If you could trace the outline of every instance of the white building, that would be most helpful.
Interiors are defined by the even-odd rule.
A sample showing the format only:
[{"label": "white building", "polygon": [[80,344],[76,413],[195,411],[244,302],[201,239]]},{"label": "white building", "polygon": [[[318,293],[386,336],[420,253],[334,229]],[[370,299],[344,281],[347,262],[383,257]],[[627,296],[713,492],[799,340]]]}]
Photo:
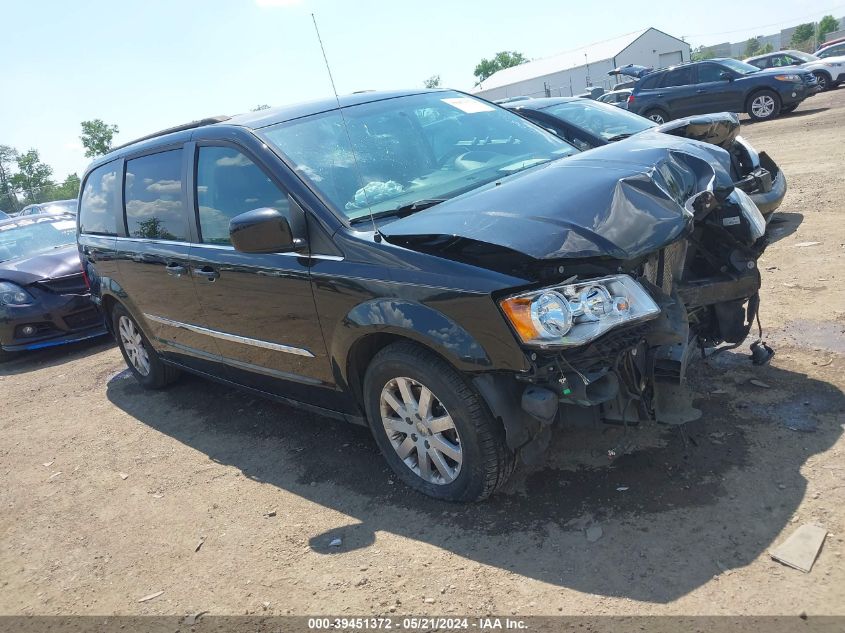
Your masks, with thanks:
[{"label": "white building", "polygon": [[662,68],[690,60],[690,46],[685,42],[654,28],[642,30],[549,57],[535,60],[496,72],[473,89],[474,94],[492,100],[516,96],[570,96],[580,94],[587,86],[599,86],[608,90],[624,78],[618,79],[607,74],[613,68],[631,63],[656,68]]}]

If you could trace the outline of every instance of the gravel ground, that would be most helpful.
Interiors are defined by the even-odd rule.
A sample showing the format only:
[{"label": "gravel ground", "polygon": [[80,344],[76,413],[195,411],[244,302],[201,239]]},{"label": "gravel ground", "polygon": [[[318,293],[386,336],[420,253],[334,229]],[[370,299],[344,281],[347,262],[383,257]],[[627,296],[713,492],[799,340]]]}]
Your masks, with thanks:
[{"label": "gravel ground", "polygon": [[[0,367],[0,614],[355,614],[799,614],[845,614],[845,441],[843,437],[845,322],[843,202],[845,198],[845,88],[813,97],[791,115],[766,123],[744,125],[743,133],[758,149],[767,150],[786,172],[791,188],[778,216],[778,239],[763,256],[763,324],[777,353],[770,366],[755,369],[747,359],[747,347],[695,365],[691,377],[705,416],[687,426],[687,444],[676,430],[645,426],[627,431],[612,427],[558,429],[544,466],[520,469],[505,491],[485,503],[467,506],[444,504],[419,496],[394,481],[366,430],[326,420],[190,377],[164,392],[144,393],[127,373],[118,350],[105,342],[35,353]],[[813,570],[808,575],[773,562],[768,551],[808,521],[830,531]],[[605,453],[620,446],[625,454],[610,463]]]}]

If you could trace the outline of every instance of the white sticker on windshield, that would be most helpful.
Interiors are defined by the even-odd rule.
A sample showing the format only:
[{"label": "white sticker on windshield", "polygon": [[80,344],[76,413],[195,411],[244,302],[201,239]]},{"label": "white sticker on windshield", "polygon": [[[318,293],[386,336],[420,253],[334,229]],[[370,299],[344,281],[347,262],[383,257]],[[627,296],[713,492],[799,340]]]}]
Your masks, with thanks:
[{"label": "white sticker on windshield", "polygon": [[459,97],[457,98],[444,98],[442,101],[466,113],[476,113],[494,111],[493,107],[481,101],[467,97]]},{"label": "white sticker on windshield", "polygon": [[71,229],[75,229],[76,223],[72,220],[67,220],[63,221],[58,221],[50,225],[55,229],[61,231]]}]

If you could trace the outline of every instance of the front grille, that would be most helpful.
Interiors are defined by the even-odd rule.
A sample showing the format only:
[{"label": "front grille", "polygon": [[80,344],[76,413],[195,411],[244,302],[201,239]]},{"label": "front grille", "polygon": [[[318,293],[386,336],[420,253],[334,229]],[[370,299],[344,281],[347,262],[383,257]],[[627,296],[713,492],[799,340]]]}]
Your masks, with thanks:
[{"label": "front grille", "polygon": [[102,320],[100,314],[96,308],[92,306],[93,307],[72,314],[66,315],[62,318],[70,329],[79,329],[92,326]]},{"label": "front grille", "polygon": [[687,244],[686,240],[678,240],[650,257],[648,261],[644,264],[643,275],[647,281],[658,287],[667,294],[671,294],[675,282],[681,279],[686,253]]},{"label": "front grille", "polygon": [[82,273],[81,273],[39,282],[38,286],[54,294],[87,294],[88,290]]}]

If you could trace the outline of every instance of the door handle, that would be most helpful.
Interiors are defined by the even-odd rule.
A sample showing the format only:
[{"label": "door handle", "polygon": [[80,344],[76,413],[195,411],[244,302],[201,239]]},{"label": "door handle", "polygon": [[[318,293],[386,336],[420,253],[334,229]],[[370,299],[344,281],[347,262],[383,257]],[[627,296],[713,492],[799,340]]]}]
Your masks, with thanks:
[{"label": "door handle", "polygon": [[168,274],[175,277],[179,277],[186,272],[186,268],[181,265],[173,263],[168,263],[165,269]]},{"label": "door handle", "polygon": [[704,89],[700,89],[696,90],[696,93],[704,93],[707,91]]},{"label": "door handle", "polygon": [[208,266],[203,266],[202,268],[192,270],[195,277],[204,277],[207,281],[212,282],[220,276],[218,272],[212,268]]}]

